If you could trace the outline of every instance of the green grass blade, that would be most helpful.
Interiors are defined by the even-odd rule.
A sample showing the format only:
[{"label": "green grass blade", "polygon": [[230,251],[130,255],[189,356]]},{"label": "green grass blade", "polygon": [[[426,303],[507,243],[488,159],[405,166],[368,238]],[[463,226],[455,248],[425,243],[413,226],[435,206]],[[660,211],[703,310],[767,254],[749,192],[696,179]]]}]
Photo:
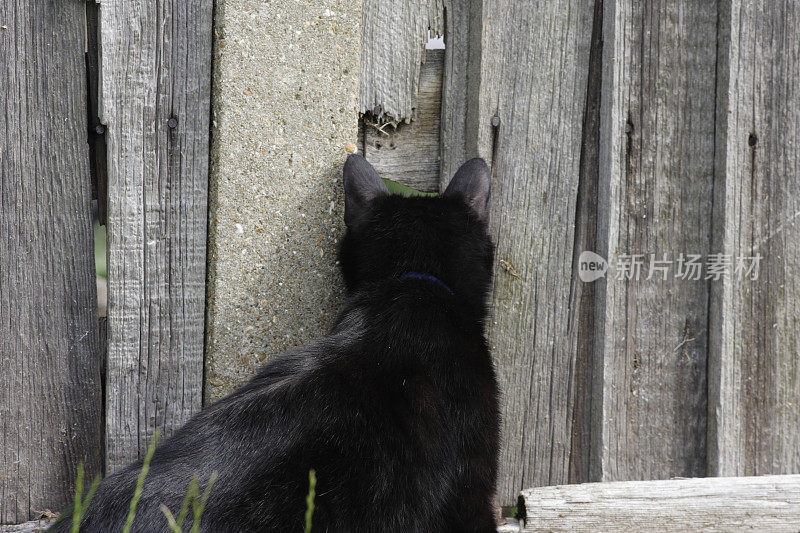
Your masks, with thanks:
[{"label": "green grass blade", "polygon": [[142,469],[138,477],[134,494],[130,504],[129,512],[123,529],[123,533],[130,533],[131,528],[135,517],[135,511],[141,496],[144,480],[149,469],[150,462],[154,453],[159,432],[156,430],[149,445],[143,464]]},{"label": "green grass blade", "polygon": [[217,472],[212,472],[211,476],[202,497],[196,497],[193,504],[193,516],[194,514],[192,529],[192,533],[199,533],[200,519],[211,492],[211,490],[218,476]]},{"label": "green grass blade", "polygon": [[421,191],[395,181],[388,179],[382,178],[390,194],[394,194],[408,197],[413,196],[419,196],[434,197],[439,195],[436,193],[430,193]]},{"label": "green grass blade", "polygon": [[190,502],[194,503],[194,502],[199,496],[197,476],[195,475],[191,480],[188,486],[186,494],[182,502],[180,511],[177,520],[166,505],[162,504],[160,508],[167,519],[169,526],[173,533],[180,533],[183,531],[182,526],[188,512]]},{"label": "green grass blade", "polygon": [[205,506],[209,498],[211,490],[218,477],[217,471],[212,472],[212,473],[201,501],[201,511]]},{"label": "green grass blade", "polygon": [[76,490],[74,498],[74,502],[71,533],[79,533],[80,522],[82,517],[82,503],[81,501],[82,497],[84,473],[84,467],[83,463],[79,463],[76,482]]},{"label": "green grass blade", "polygon": [[199,495],[198,480],[196,474],[190,482],[185,496],[183,500],[177,521],[177,525],[182,528],[183,523],[188,513],[190,502],[194,502]]},{"label": "green grass blade", "polygon": [[311,469],[309,472],[309,492],[306,500],[307,506],[305,517],[305,533],[310,533],[312,526],[312,518],[314,510],[314,506],[316,482],[316,477],[315,470]]},{"label": "green grass blade", "polygon": [[182,533],[181,527],[177,523],[174,517],[169,509],[165,504],[161,504],[159,508],[160,508],[162,512],[165,516],[168,522],[170,529],[173,533]]},{"label": "green grass blade", "polygon": [[76,489],[72,513],[72,522],[71,533],[79,533],[80,525],[84,512],[88,507],[99,485],[101,480],[100,476],[96,476],[91,485],[86,495],[85,500],[82,500],[83,484],[85,474],[83,462],[78,465],[78,470],[76,482]]},{"label": "green grass blade", "polygon": [[94,479],[86,495],[85,499],[82,504],[82,511],[86,510],[88,507],[101,481],[101,476],[97,475]]}]

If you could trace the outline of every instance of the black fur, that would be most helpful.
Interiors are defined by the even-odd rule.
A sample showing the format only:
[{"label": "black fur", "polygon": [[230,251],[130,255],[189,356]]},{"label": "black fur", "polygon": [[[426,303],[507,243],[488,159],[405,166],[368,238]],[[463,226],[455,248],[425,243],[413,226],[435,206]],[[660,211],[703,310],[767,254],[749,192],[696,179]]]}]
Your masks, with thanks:
[{"label": "black fur", "polygon": [[[331,332],[316,344],[273,358],[252,380],[237,391],[200,412],[156,449],[137,510],[133,531],[169,531],[159,504],[166,504],[176,515],[192,475],[198,473],[201,489],[215,470],[219,476],[201,520],[202,532],[303,531],[309,469],[315,469],[318,481],[313,531],[494,531],[493,504],[499,429],[496,379],[483,332],[493,253],[485,222],[489,192],[489,171],[480,159],[464,165],[444,195],[435,198],[390,196],[372,168],[362,157],[352,155],[345,166],[346,218],[348,228],[339,254],[349,297]],[[121,532],[141,464],[136,463],[103,480],[82,522],[81,531]],[[411,270],[437,277],[453,290],[453,296],[440,284],[424,279],[397,279]],[[55,530],[69,531],[68,519]]]}]

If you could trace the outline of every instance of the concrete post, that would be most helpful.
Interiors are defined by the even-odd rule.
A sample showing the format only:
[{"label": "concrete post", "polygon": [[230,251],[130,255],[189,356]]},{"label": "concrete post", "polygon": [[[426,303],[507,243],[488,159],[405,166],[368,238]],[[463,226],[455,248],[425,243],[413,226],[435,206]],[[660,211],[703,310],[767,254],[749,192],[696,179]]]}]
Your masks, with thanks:
[{"label": "concrete post", "polygon": [[218,0],[215,18],[215,43],[211,158],[205,402],[215,401],[245,381],[269,356],[317,338],[329,327],[341,302],[343,290],[335,259],[342,228],[341,168],[348,148],[353,149],[357,136],[357,107],[361,30],[361,0],[270,1],[258,0]]}]

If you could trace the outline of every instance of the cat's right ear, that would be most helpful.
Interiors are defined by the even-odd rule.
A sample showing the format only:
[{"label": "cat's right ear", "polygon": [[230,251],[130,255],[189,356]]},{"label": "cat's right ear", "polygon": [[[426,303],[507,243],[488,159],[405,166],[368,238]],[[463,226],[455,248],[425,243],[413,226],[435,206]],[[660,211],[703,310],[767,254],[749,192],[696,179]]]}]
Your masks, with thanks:
[{"label": "cat's right ear", "polygon": [[370,203],[380,196],[387,195],[389,191],[372,165],[361,155],[353,154],[347,158],[343,172],[343,179],[345,198],[345,212],[344,216],[346,225],[351,226],[368,207]]},{"label": "cat's right ear", "polygon": [[463,164],[455,174],[442,196],[459,199],[471,207],[481,221],[487,224],[489,215],[489,206],[491,190],[491,171],[483,159],[479,158],[474,158]]}]

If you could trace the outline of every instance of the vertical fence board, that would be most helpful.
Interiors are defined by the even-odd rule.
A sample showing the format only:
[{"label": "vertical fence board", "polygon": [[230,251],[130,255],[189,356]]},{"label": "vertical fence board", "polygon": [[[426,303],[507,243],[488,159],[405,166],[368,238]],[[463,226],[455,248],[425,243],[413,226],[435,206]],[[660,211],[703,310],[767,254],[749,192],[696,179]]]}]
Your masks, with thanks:
[{"label": "vertical fence board", "polygon": [[720,8],[714,244],[716,251],[731,255],[735,263],[741,257],[762,256],[758,280],[742,279],[737,275],[716,284],[712,290],[709,413],[709,475],[757,475],[800,472],[800,285],[800,160],[797,155],[800,145],[800,8],[794,2],[758,2],[747,0],[727,0]]},{"label": "vertical fence board", "polygon": [[599,233],[600,252],[612,266],[620,265],[628,254],[645,254],[641,276],[620,280],[621,271],[610,271],[600,286],[597,323],[594,423],[593,477],[597,480],[647,479],[702,475],[705,470],[707,321],[708,281],[677,279],[674,263],[663,280],[659,270],[649,279],[652,254],[675,262],[678,254],[701,254],[704,262],[710,249],[710,237],[714,135],[714,89],[716,4],[711,1],[685,3],[608,0],[604,17],[604,66],[601,138]]},{"label": "vertical fence board", "polygon": [[476,107],[480,75],[481,31],[479,25],[482,0],[445,0],[445,22],[444,33],[445,51],[442,86],[440,150],[440,190],[444,191],[460,165],[468,159],[468,133],[476,127],[477,111]]},{"label": "vertical fence board", "polygon": [[503,0],[486,0],[475,26],[482,28],[480,78],[477,113],[478,143],[468,150],[493,161],[493,187],[490,225],[497,244],[495,276],[489,339],[503,393],[504,442],[497,496],[505,504],[513,502],[522,487],[568,482],[572,426],[572,386],[575,369],[576,334],[570,332],[569,302],[572,273],[576,203],[594,2],[590,0],[542,3],[537,5]]},{"label": "vertical fence board", "polygon": [[47,508],[55,510],[66,504],[74,488],[77,464],[84,461],[90,478],[101,470],[101,389],[91,228],[91,186],[86,135],[86,95],[84,53],[84,6],[82,0],[30,0],[0,3],[0,107],[0,254],[0,523],[25,521]]},{"label": "vertical fence board", "polygon": [[155,429],[169,435],[201,407],[202,394],[207,202],[207,186],[212,4],[204,0],[153,2],[142,1],[114,2],[103,0],[100,9],[100,50],[101,64],[100,119],[107,127],[108,171],[108,346],[106,400],[106,467],[108,474],[140,456]]},{"label": "vertical fence board", "polygon": [[361,113],[370,112],[386,120],[409,121],[414,117],[419,89],[420,72],[425,56],[425,46],[429,32],[438,35],[442,34],[444,25],[442,0],[364,0],[362,15],[362,43],[360,97],[359,102]]}]

